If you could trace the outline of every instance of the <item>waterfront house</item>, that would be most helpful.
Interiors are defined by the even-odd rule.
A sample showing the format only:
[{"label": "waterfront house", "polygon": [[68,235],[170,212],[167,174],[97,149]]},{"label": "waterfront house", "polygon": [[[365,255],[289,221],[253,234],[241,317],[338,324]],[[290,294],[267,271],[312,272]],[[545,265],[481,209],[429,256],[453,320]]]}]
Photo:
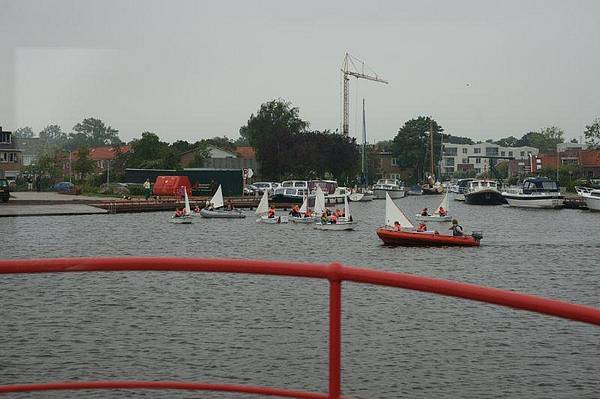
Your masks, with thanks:
[{"label": "waterfront house", "polygon": [[[205,160],[203,168],[220,169],[252,169],[255,175],[259,175],[260,170],[256,157],[254,149],[248,146],[236,147],[235,151],[231,151],[209,145],[207,147],[210,156]],[[194,158],[197,148],[196,148],[180,153],[180,163],[183,168],[187,168]]]},{"label": "waterfront house", "polygon": [[484,173],[490,171],[490,159],[484,157],[504,157],[522,162],[525,167],[525,162],[529,162],[530,155],[536,155],[540,152],[537,148],[525,146],[521,147],[505,147],[490,143],[466,144],[461,144],[443,143],[442,170],[442,174],[451,174],[458,171],[468,171],[473,170],[478,174]]},{"label": "waterfront house", "polygon": [[12,137],[12,132],[3,130],[0,125],[0,177],[5,177],[9,179],[15,179],[20,173],[22,166],[22,152],[17,146]]}]

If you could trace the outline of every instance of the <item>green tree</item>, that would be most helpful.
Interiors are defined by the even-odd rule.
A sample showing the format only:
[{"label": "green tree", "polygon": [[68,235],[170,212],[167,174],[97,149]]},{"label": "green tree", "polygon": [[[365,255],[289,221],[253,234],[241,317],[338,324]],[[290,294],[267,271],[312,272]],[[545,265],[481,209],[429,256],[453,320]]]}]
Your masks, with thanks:
[{"label": "green tree", "polygon": [[205,162],[210,156],[210,151],[207,144],[203,143],[195,148],[194,155],[191,161],[188,166],[192,168],[200,168],[205,166]]},{"label": "green tree", "polygon": [[514,136],[510,136],[496,141],[495,144],[505,147],[516,147],[519,140],[515,137]]},{"label": "green tree", "polygon": [[171,144],[171,146],[175,152],[179,154],[190,150],[191,150],[194,146],[187,141],[183,140],[177,140]]},{"label": "green tree", "polygon": [[261,170],[264,178],[278,180],[294,168],[289,157],[290,148],[294,146],[293,136],[306,130],[309,124],[300,118],[298,108],[292,106],[290,102],[282,100],[273,100],[261,105],[256,115],[252,114],[246,125],[240,128],[240,133],[256,151],[257,159],[261,164]]},{"label": "green tree", "polygon": [[74,172],[80,174],[81,177],[84,178],[89,174],[93,172],[95,168],[95,161],[89,158],[90,152],[89,147],[83,146],[77,149],[77,159],[72,163],[72,167]]},{"label": "green tree", "polygon": [[13,133],[14,138],[32,138],[34,137],[34,133],[32,129],[28,126],[20,128],[16,129]]},{"label": "green tree", "polygon": [[517,142],[517,146],[530,146],[539,149],[540,153],[547,153],[556,151],[557,144],[564,142],[564,131],[556,126],[545,127],[539,130],[541,131],[527,133]]},{"label": "green tree", "polygon": [[133,168],[180,169],[179,155],[167,142],[162,142],[157,134],[150,132],[143,132],[141,139],[133,140],[130,144],[131,150],[128,156],[127,166]]},{"label": "green tree", "polygon": [[70,138],[74,146],[86,145],[92,147],[96,146],[115,145],[123,143],[118,136],[118,131],[110,126],[106,126],[101,120],[93,118],[87,118],[73,127],[74,133],[71,133]]},{"label": "green tree", "polygon": [[393,141],[393,155],[397,158],[399,166],[403,168],[410,168],[414,170],[414,176],[424,176],[426,170],[430,168],[431,153],[430,148],[430,124],[433,128],[433,137],[434,147],[433,152],[435,161],[435,156],[440,153],[440,146],[441,144],[440,135],[443,129],[436,121],[429,117],[418,116],[418,118],[407,121],[399,130]]},{"label": "green tree", "polygon": [[586,140],[586,144],[592,149],[600,149],[600,118],[595,118],[591,125],[586,125],[586,130],[585,128],[584,135]]},{"label": "green tree", "polygon": [[45,147],[40,153],[35,164],[28,166],[28,172],[35,175],[46,176],[53,180],[57,179],[63,175],[63,163],[66,159],[68,162],[68,156],[65,157],[64,152],[55,148]]},{"label": "green tree", "polygon": [[62,131],[61,127],[58,125],[47,125],[43,130],[39,132],[39,138],[43,141],[46,146],[53,146],[62,148],[66,144],[68,137],[66,133]]}]

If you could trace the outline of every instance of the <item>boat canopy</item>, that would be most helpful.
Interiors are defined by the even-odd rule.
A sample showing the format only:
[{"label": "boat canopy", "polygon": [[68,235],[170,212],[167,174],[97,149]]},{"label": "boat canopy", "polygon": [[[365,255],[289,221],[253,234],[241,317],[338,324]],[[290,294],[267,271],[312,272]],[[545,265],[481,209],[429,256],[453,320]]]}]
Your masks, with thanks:
[{"label": "boat canopy", "polygon": [[540,191],[560,192],[559,184],[554,180],[549,179],[544,177],[537,177],[535,178],[528,178],[523,181],[522,189],[524,193],[528,193]]}]

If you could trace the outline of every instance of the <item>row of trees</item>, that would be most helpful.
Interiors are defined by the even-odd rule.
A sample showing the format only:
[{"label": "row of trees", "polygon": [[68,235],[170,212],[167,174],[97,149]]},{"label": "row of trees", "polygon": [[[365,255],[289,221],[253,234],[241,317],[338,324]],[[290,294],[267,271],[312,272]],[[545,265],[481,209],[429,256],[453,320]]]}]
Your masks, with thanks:
[{"label": "row of trees", "polygon": [[328,175],[340,181],[354,181],[359,171],[359,149],[354,139],[327,130],[323,131],[309,130],[309,123],[300,118],[298,108],[292,106],[290,102],[279,100],[275,100],[262,104],[256,115],[252,114],[246,124],[240,128],[240,137],[249,143],[256,151],[257,160],[261,163],[262,178],[278,181],[288,178],[321,178]]}]

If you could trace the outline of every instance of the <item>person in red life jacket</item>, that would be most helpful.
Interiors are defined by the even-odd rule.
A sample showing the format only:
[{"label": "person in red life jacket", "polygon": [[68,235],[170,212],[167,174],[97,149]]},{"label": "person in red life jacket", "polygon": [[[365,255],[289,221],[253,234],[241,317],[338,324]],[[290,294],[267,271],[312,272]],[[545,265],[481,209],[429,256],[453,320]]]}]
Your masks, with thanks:
[{"label": "person in red life jacket", "polygon": [[268,218],[274,218],[275,216],[275,210],[273,206],[271,206],[268,211]]},{"label": "person in red life jacket", "polygon": [[200,208],[199,208],[198,204],[196,204],[194,209],[194,213],[198,213],[200,212]]},{"label": "person in red life jacket", "polygon": [[423,208],[421,211],[421,216],[430,216],[428,212],[428,208]]},{"label": "person in red life jacket", "polygon": [[337,210],[336,208],[335,213],[336,218],[339,217],[343,216],[342,215],[341,211],[338,208]]},{"label": "person in red life jacket", "polygon": [[177,218],[180,217],[184,216],[182,215],[184,214],[182,209],[181,208],[177,208],[174,216]]},{"label": "person in red life jacket", "polygon": [[330,223],[332,224],[336,224],[337,222],[337,218],[336,214],[332,214],[329,219]]},{"label": "person in red life jacket", "polygon": [[440,217],[445,217],[446,215],[447,214],[445,209],[441,206],[440,206],[438,210],[438,213]]},{"label": "person in red life jacket", "polygon": [[427,225],[426,227],[425,223],[420,223],[417,229],[417,232],[423,232],[427,231]]},{"label": "person in red life jacket", "polygon": [[304,215],[304,217],[308,217],[307,218],[312,216],[312,213],[310,209],[307,209]]},{"label": "person in red life jacket", "polygon": [[401,226],[399,222],[397,221],[395,221],[394,224],[393,231],[401,231]]}]

